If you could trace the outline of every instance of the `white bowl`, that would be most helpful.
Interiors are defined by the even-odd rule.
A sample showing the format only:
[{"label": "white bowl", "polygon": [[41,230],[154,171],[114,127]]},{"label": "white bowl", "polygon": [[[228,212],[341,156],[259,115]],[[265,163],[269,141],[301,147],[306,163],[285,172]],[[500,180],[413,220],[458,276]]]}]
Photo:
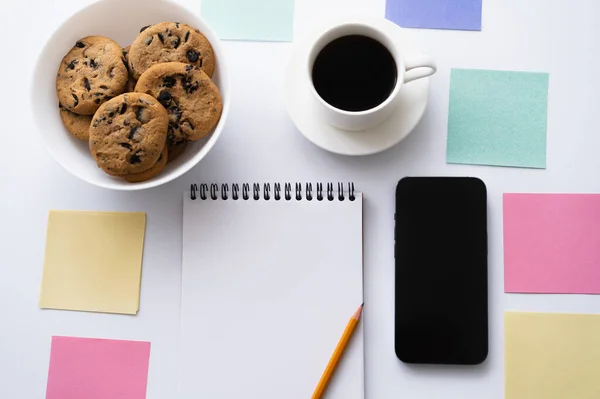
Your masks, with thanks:
[{"label": "white bowl", "polygon": [[[230,106],[230,82],[225,59],[219,39],[205,21],[189,10],[168,0],[146,0],[142,2],[129,0],[102,0],[81,10],[64,22],[48,41],[38,59],[33,79],[31,98],[34,118],[46,146],[58,163],[71,173],[85,181],[98,186],[118,190],[139,190],[162,185],[184,174],[200,162],[212,148],[220,136],[227,118]],[[214,50],[217,62],[213,80],[219,89],[223,99],[223,110],[221,118],[211,135],[199,141],[190,143],[184,153],[170,164],[154,179],[140,183],[129,183],[123,180],[109,176],[99,169],[91,155],[87,143],[74,138],[65,130],[59,114],[55,83],[58,67],[63,57],[74,45],[78,39],[91,35],[99,35],[109,37],[124,47],[129,46],[139,33],[141,27],[164,21],[172,21],[186,23],[200,30],[210,42]]]}]

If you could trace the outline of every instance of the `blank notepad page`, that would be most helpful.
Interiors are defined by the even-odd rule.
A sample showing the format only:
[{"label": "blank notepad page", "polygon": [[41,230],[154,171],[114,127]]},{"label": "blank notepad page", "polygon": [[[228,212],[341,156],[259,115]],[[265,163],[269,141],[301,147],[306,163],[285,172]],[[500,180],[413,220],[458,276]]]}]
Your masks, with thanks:
[{"label": "blank notepad page", "polygon": [[[181,398],[218,398],[305,399],[310,398],[350,318],[363,301],[362,195],[357,192],[355,201],[333,200],[238,200],[191,200],[188,193],[184,199],[182,301],[179,386]],[[361,324],[355,333],[326,394],[327,399],[364,399],[364,373],[363,330]]]}]

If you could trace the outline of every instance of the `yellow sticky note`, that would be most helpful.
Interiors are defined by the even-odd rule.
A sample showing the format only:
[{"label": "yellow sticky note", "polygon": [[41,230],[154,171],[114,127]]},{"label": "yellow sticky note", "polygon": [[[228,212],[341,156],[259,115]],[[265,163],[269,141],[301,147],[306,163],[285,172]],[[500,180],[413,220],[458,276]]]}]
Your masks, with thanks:
[{"label": "yellow sticky note", "polygon": [[588,399],[600,399],[600,315],[506,312],[505,317],[505,399],[563,399],[567,398]]},{"label": "yellow sticky note", "polygon": [[146,219],[145,213],[122,213],[51,211],[48,222],[44,265],[40,301],[40,308],[128,314],[136,314],[139,308],[140,287],[143,249]]}]

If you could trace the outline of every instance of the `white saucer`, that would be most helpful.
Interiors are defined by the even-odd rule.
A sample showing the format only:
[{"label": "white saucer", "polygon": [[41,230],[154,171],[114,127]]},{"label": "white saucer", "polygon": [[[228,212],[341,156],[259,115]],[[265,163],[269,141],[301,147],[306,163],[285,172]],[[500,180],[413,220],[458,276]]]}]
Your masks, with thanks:
[{"label": "white saucer", "polygon": [[286,68],[285,85],[285,99],[290,117],[300,132],[309,140],[321,148],[337,154],[359,156],[374,154],[391,148],[409,135],[421,119],[427,106],[430,78],[420,79],[402,86],[398,100],[398,109],[383,123],[371,129],[360,131],[347,131],[332,126],[318,117],[317,103],[310,89],[311,84],[307,71],[307,56],[312,43],[329,27],[344,22],[364,22],[378,25],[384,29],[402,45],[404,54],[408,56],[422,54],[408,33],[393,23],[381,18],[361,17],[341,17],[330,19],[320,24],[306,36],[296,42]]}]

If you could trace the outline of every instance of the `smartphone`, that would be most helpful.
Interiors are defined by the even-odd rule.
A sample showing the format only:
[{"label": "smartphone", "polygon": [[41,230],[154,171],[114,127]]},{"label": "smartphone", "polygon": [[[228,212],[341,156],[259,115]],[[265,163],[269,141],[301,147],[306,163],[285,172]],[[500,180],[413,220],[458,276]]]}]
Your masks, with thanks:
[{"label": "smartphone", "polygon": [[405,363],[474,365],[482,363],[487,357],[488,349],[487,194],[486,186],[480,179],[457,177],[408,177],[398,183],[396,192],[395,233],[395,350],[398,358]]}]

